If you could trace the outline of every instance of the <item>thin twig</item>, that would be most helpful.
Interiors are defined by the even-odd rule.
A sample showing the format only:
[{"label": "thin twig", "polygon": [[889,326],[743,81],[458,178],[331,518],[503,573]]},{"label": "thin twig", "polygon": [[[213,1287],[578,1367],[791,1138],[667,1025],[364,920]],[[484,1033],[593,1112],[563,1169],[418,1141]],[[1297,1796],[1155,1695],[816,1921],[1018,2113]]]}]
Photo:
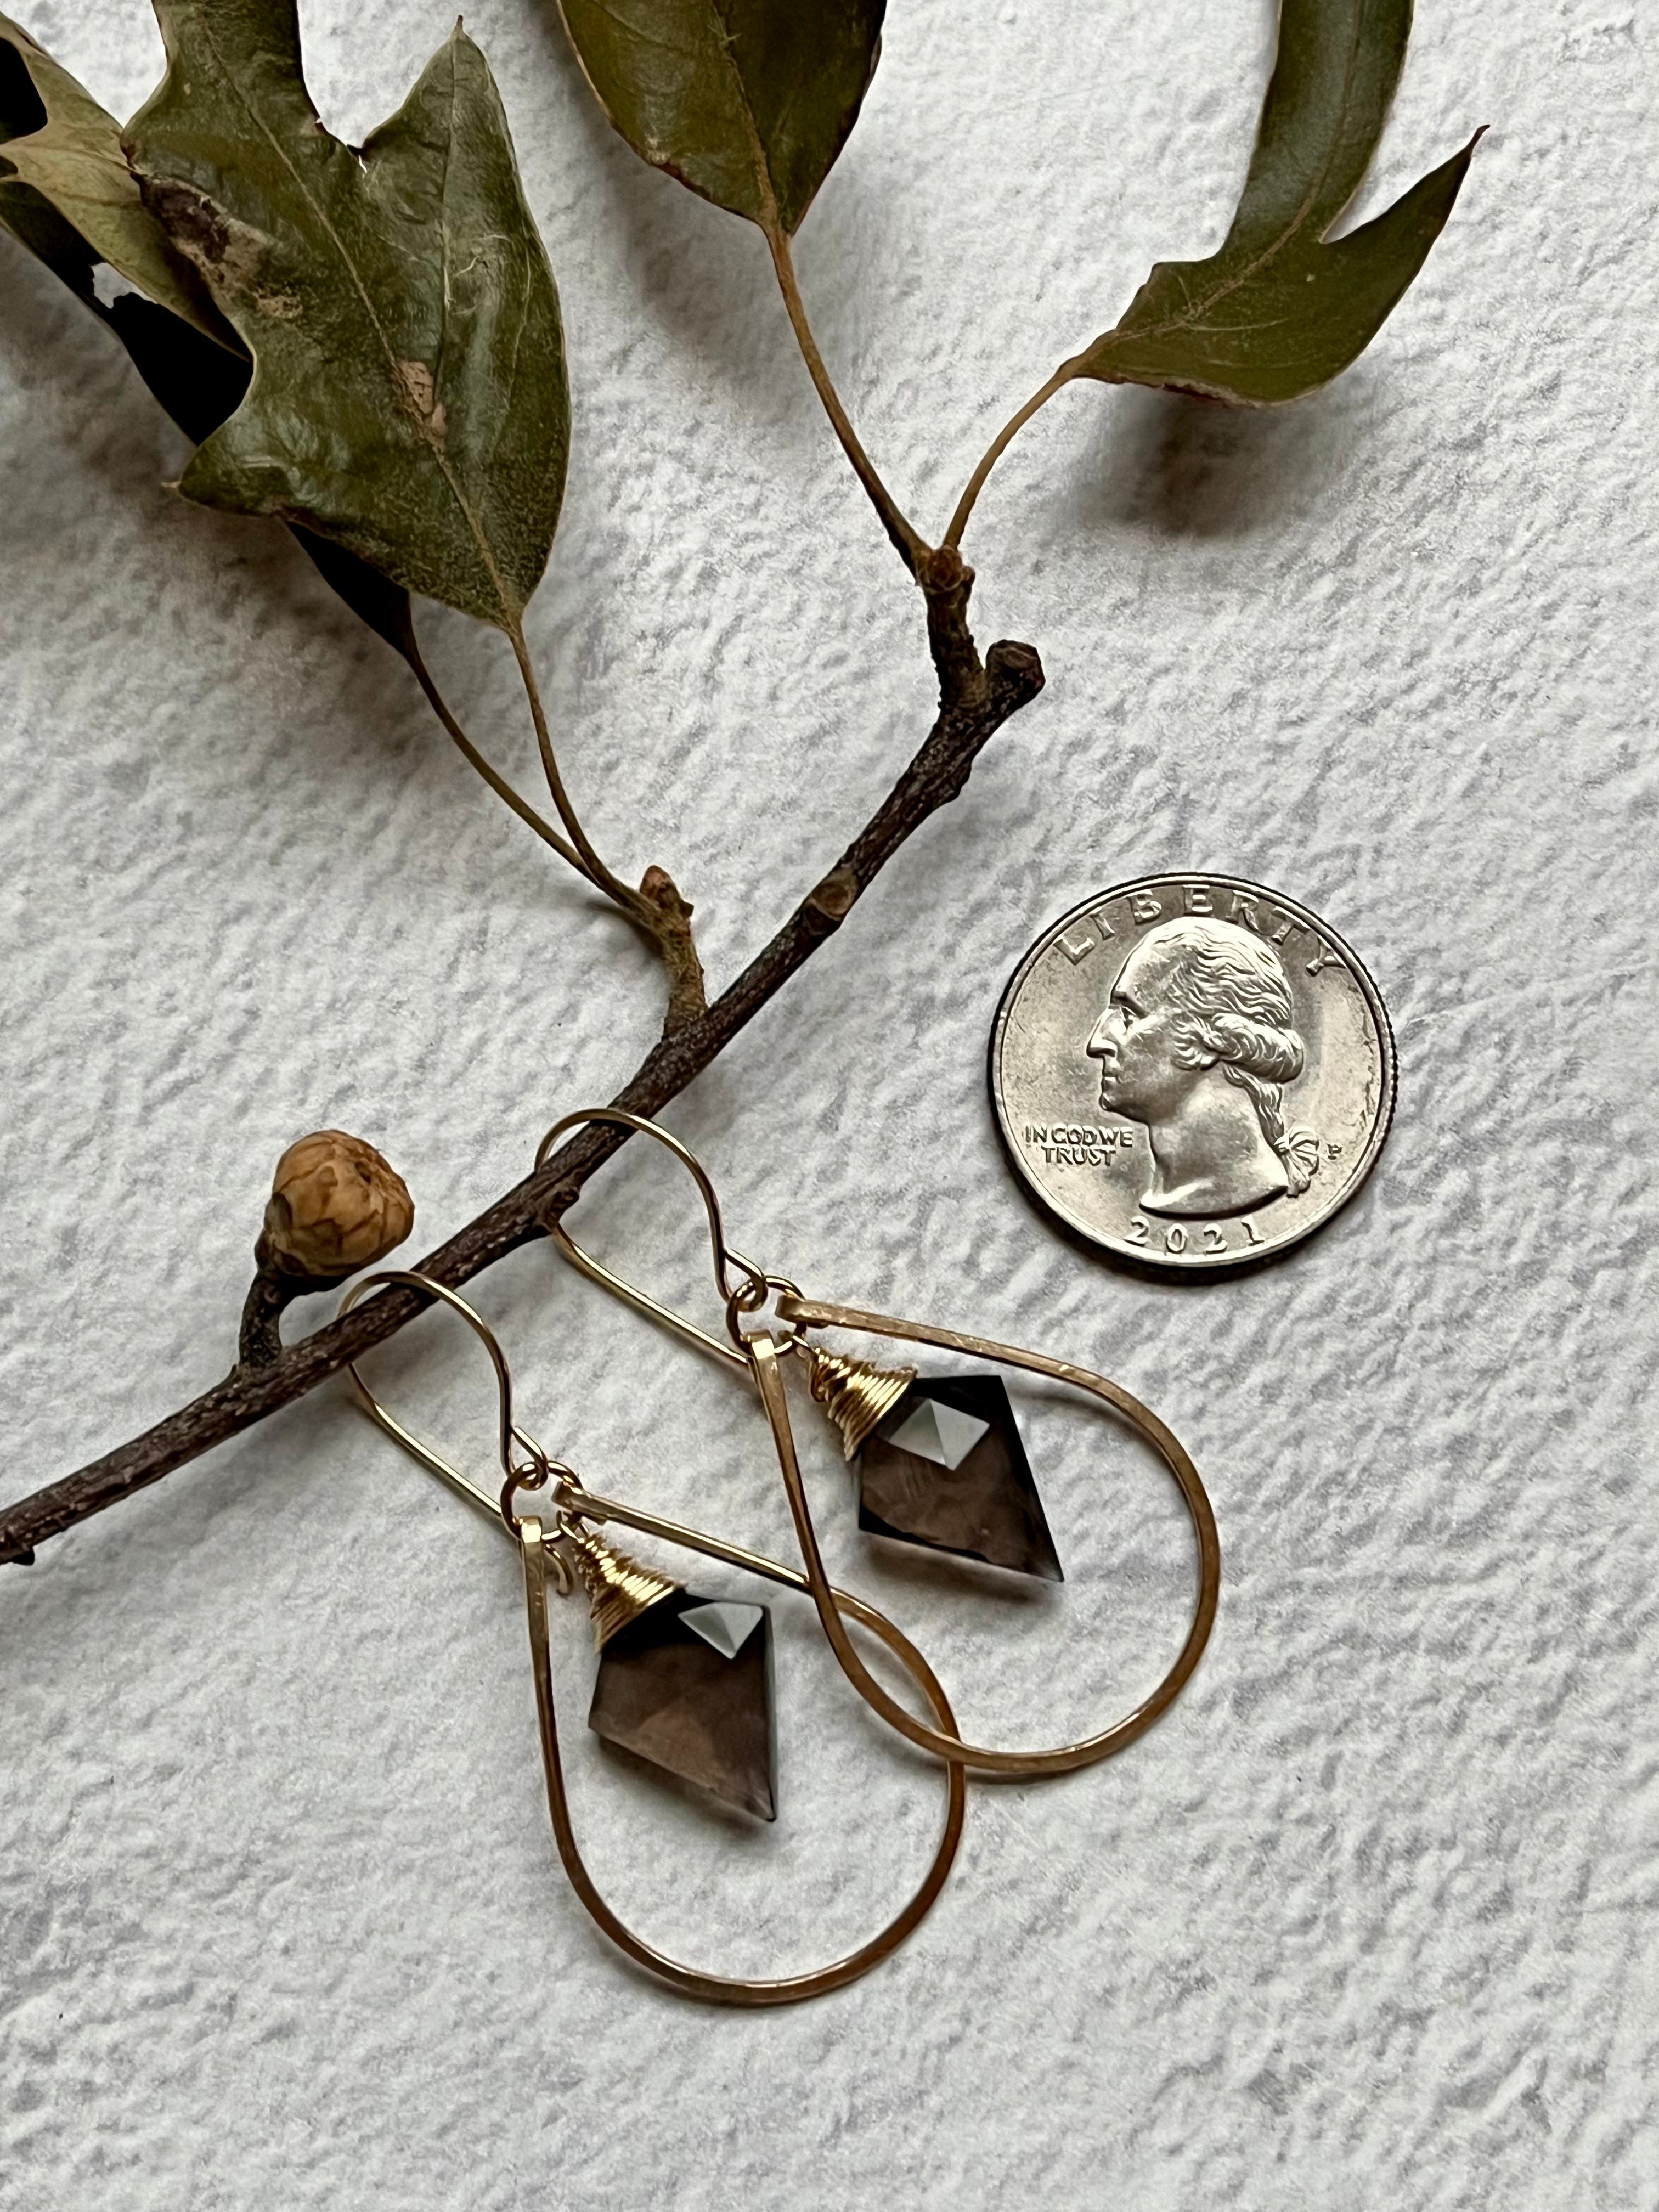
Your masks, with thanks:
[{"label": "thin twig", "polygon": [[[908,837],[964,787],[980,750],[1005,720],[1035,697],[1044,682],[1040,660],[1031,647],[1006,642],[993,646],[981,665],[965,623],[967,580],[959,563],[935,555],[929,590],[931,638],[940,678],[941,709],[925,743],[870,821],[757,957],[707,1011],[659,1041],[613,1103],[645,1115],[658,1113],[720,1054],[846,918],[854,903]],[[132,1495],[191,1460],[292,1403],[409,1322],[427,1303],[417,1292],[394,1289],[376,1296],[261,1367],[239,1365],[217,1386],[129,1443],[0,1513],[0,1561],[29,1561],[39,1544]],[[582,1129],[539,1172],[521,1182],[418,1267],[452,1288],[467,1281],[513,1250],[544,1234],[623,1139],[623,1131],[602,1125]]]},{"label": "thin twig", "polygon": [[239,1334],[238,1364],[246,1367],[267,1366],[282,1356],[281,1318],[295,1293],[282,1275],[270,1264],[265,1252],[256,1249],[256,1269],[243,1309]]},{"label": "thin twig", "polygon": [[789,241],[781,227],[772,223],[764,230],[785,304],[804,360],[836,434],[905,565],[915,575],[928,548],[894,500],[856,434],[816,343],[799,289]]},{"label": "thin twig", "polygon": [[1026,423],[1063,387],[1079,374],[1075,361],[1068,361],[1024,404],[998,434],[975,471],[956,508],[943,541],[945,547],[958,547],[970,514],[984,485],[1004,451]]},{"label": "thin twig", "polygon": [[281,1330],[282,1316],[289,1305],[300,1297],[325,1291],[337,1287],[338,1278],[297,1274],[281,1265],[266,1234],[262,1231],[254,1249],[255,1272],[241,1314],[238,1346],[238,1364],[242,1367],[267,1366],[282,1357],[283,1348]]},{"label": "thin twig", "polygon": [[654,911],[657,943],[669,980],[669,998],[664,1021],[663,1036],[671,1036],[706,1012],[708,1004],[704,974],[691,928],[693,908],[665,872],[655,865],[647,868],[641,880],[641,893]]}]

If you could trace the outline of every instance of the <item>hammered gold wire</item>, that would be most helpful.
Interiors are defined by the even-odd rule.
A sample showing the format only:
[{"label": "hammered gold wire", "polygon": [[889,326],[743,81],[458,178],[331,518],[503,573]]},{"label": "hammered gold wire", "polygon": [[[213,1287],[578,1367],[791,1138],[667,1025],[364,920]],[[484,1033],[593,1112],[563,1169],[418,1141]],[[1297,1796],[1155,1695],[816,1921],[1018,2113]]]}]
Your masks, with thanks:
[{"label": "hammered gold wire", "polygon": [[[810,1595],[817,1606],[819,1594],[803,1572],[702,1532],[591,1492],[565,1463],[550,1460],[513,1421],[511,1375],[494,1331],[466,1301],[432,1279],[410,1270],[366,1276],[349,1291],[339,1310],[345,1313],[370,1288],[397,1282],[428,1292],[459,1313],[483,1343],[496,1372],[501,1407],[500,1453],[507,1480],[499,1499],[428,1446],[379,1403],[353,1366],[348,1370],[358,1403],[409,1455],[486,1512],[513,1535],[520,1551],[541,1747],[550,1821],[562,1865],[585,1911],[618,1949],[671,1985],[696,1997],[752,2008],[801,2002],[854,1982],[897,1951],[929,1911],[945,1884],[960,1844],[965,1815],[966,1780],[960,1765],[946,1765],[946,1816],[939,1844],[920,1887],[897,1916],[866,1944],[829,1966],[771,1979],[720,1976],[681,1964],[637,1936],[608,1904],[592,1878],[576,1840],[565,1787],[553,1691],[546,1589],[550,1572],[562,1592],[571,1587],[571,1571],[536,1517],[514,1514],[514,1489],[555,1484],[556,1540],[567,1534],[566,1524],[617,1522]],[[886,1616],[852,1594],[831,1589],[829,1603],[838,1622],[844,1614],[876,1635],[903,1665],[945,1729],[957,1725],[948,1698],[922,1654]],[[532,1455],[527,1463],[514,1464],[514,1443]]]},{"label": "hammered gold wire", "polygon": [[[1172,1431],[1132,1395],[1093,1370],[1000,1342],[842,1305],[809,1300],[787,1279],[768,1275],[725,1243],[718,1199],[706,1170],[681,1140],[648,1120],[617,1109],[600,1108],[568,1115],[548,1133],[536,1156],[540,1167],[560,1133],[591,1121],[608,1121],[653,1137],[684,1164],[699,1188],[708,1218],[717,1285],[726,1297],[732,1349],[616,1274],[577,1246],[561,1220],[551,1231],[558,1249],[582,1272],[637,1310],[752,1377],[766,1409],[815,1607],[839,1664],[853,1686],[877,1715],[914,1743],[951,1762],[978,1771],[1033,1778],[1072,1771],[1109,1757],[1139,1738],[1173,1703],[1199,1663],[1214,1624],[1221,1582],[1219,1540],[1212,1509],[1196,1468]],[[865,1667],[836,1612],[799,1469],[778,1357],[781,1349],[832,1359],[802,1333],[817,1327],[842,1328],[962,1352],[1063,1382],[1101,1401],[1150,1443],[1174,1477],[1192,1524],[1198,1547],[1197,1590],[1188,1632],[1171,1668],[1148,1697],[1113,1726],[1073,1743],[1024,1752],[968,1744],[954,1730],[931,1729],[897,1703]],[[736,1316],[761,1310],[773,1288],[780,1293],[777,1315],[788,1332],[780,1345],[767,1329],[744,1334]],[[727,1261],[743,1268],[748,1281],[730,1286]]]},{"label": "hammered gold wire", "polygon": [[1172,1705],[1198,1664],[1213,1626],[1219,1594],[1220,1551],[1214,1515],[1195,1467],[1172,1432],[1126,1390],[1090,1370],[1000,1342],[839,1305],[789,1298],[785,1301],[785,1318],[803,1327],[828,1326],[902,1338],[990,1359],[1070,1384],[1099,1399],[1126,1419],[1157,1451],[1176,1480],[1198,1542],[1198,1585],[1192,1625],[1172,1666],[1147,1698],[1109,1728],[1071,1744],[1025,1752],[971,1745],[954,1730],[929,1728],[895,1700],[864,1665],[827,1598],[830,1588],[797,1457],[776,1346],[765,1332],[750,1338],[752,1370],[769,1419],[811,1594],[828,1640],[849,1681],[880,1717],[917,1746],[978,1771],[1033,1778],[1073,1771],[1114,1754],[1137,1739]]}]

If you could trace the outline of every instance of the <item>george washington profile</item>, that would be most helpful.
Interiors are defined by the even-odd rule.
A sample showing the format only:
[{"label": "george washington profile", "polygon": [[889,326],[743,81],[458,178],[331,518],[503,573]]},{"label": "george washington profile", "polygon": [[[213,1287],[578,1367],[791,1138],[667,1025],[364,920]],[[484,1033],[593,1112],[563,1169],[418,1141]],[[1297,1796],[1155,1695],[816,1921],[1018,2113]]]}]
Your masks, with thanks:
[{"label": "george washington profile", "polygon": [[1318,1141],[1310,1129],[1285,1127],[1282,1088],[1302,1073],[1305,1056],[1284,967],[1274,948],[1243,927],[1214,918],[1189,915],[1149,930],[1125,960],[1086,1049],[1099,1062],[1102,1108],[1144,1124],[1148,1131],[1154,1173],[1140,1203],[1147,1212],[1188,1216],[1235,1213],[1307,1188],[1318,1166]]}]

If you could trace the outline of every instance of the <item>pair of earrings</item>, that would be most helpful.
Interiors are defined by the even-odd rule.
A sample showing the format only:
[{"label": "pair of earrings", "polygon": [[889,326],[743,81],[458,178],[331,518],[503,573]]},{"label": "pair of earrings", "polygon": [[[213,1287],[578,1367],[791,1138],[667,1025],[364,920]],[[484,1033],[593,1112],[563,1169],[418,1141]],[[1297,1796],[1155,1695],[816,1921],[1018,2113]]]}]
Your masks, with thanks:
[{"label": "pair of earrings", "polygon": [[[688,1169],[702,1198],[728,1340],[726,1343],[628,1283],[576,1244],[562,1218],[550,1233],[561,1253],[584,1274],[745,1376],[764,1407],[802,1558],[800,1570],[592,1492],[515,1424],[508,1364],[494,1334],[464,1299],[427,1277],[396,1270],[369,1276],[351,1289],[342,1311],[378,1284],[409,1283],[447,1304],[474,1328],[491,1357],[499,1389],[500,1493],[475,1483],[399,1424],[349,1371],[360,1404],[412,1456],[499,1519],[520,1551],[550,1814],[561,1860],[586,1910],[627,1955],[690,1995],[753,2005],[796,2001],[847,1984],[890,1954],[920,1923],[943,1887],[961,1838],[968,1771],[1035,1777],[1074,1771],[1126,1747],[1172,1704],[1196,1666],[1213,1624],[1219,1585],[1219,1548],[1212,1511],[1195,1468],[1172,1432],[1134,1398],[1103,1376],[1046,1355],[926,1324],[808,1298],[793,1281],[762,1270],[726,1242],[717,1195],[700,1163],[670,1132],[617,1108],[567,1115],[543,1139],[538,1169],[567,1131],[599,1121],[653,1137]],[[632,1934],[596,1889],[577,1846],[564,1785],[552,1688],[546,1585],[587,1595],[599,1662],[589,1724],[599,1734],[726,1803],[769,1820],[776,1813],[770,1621],[766,1607],[702,1596],[619,1551],[599,1532],[608,1522],[629,1528],[806,1594],[843,1674],[882,1721],[945,1764],[946,1817],[939,1848],[921,1888],[881,1933],[848,1957],[808,1974],[764,1981],[711,1975],[669,1959]],[[1115,1413],[1154,1448],[1176,1480],[1198,1540],[1194,1611],[1180,1652],[1156,1690],[1114,1725],[1072,1744],[1026,1752],[973,1745],[962,1737],[946,1695],[923,1656],[878,1609],[830,1583],[800,1473],[783,1373],[794,1364],[858,1469],[860,1527],[869,1532],[1057,1581],[1062,1571],[1005,1385],[995,1374],[922,1376],[826,1350],[811,1334],[823,1328],[897,1340],[1023,1370],[1072,1386]],[[847,1630],[849,1620],[873,1632],[907,1669],[932,1715],[921,1718],[870,1673]],[[516,1511],[517,1493],[546,1491],[552,1522]]]}]

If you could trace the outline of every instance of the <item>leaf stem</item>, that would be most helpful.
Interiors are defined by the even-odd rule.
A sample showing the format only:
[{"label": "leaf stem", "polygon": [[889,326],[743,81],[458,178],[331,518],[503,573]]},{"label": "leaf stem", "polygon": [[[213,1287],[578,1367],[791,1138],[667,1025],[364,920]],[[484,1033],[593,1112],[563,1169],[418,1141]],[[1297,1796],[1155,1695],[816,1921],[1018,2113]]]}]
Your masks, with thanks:
[{"label": "leaf stem", "polygon": [[784,301],[801,354],[836,434],[898,553],[913,576],[929,548],[893,499],[854,429],[812,334],[798,284],[789,240],[779,225],[769,224],[763,228]]},{"label": "leaf stem", "polygon": [[557,812],[574,848],[571,861],[587,879],[612,900],[633,921],[644,923],[653,934],[656,933],[650,911],[640,894],[621,881],[601,859],[583,828],[567,793],[552,747],[546,716],[533,666],[520,625],[515,622],[507,631],[518,665],[531,712],[544,770]]},{"label": "leaf stem", "polygon": [[981,491],[1004,451],[1026,423],[1077,374],[1075,360],[1067,360],[1016,413],[997,435],[975,469],[955,510],[942,543],[948,547],[957,548]]},{"label": "leaf stem", "polygon": [[666,872],[657,866],[648,868],[637,892],[620,882],[599,858],[574,815],[553,757],[538,685],[521,635],[514,639],[545,767],[558,809],[576,842],[568,842],[531,805],[473,744],[450,709],[425,664],[410,623],[404,625],[398,645],[441,722],[465,759],[512,811],[584,878],[612,899],[629,920],[652,939],[665,964],[670,988],[664,1033],[669,1035],[698,1018],[707,1008],[703,975],[691,927],[692,908]]},{"label": "leaf stem", "polygon": [[446,702],[414,641],[412,630],[401,650],[437,718],[467,762],[504,803],[543,841],[580,872],[586,873],[579,854],[518,792],[472,744]]}]

